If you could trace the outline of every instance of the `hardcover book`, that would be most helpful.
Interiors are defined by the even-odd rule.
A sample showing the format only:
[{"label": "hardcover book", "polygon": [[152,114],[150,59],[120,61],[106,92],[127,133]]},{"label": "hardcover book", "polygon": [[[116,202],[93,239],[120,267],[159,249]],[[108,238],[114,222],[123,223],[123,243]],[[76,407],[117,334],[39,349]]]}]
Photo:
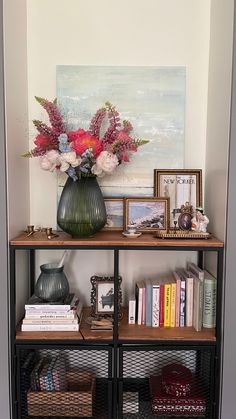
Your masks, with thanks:
[{"label": "hardcover book", "polygon": [[203,327],[206,328],[212,328],[216,326],[216,311],[217,283],[216,278],[212,276],[209,272],[205,271],[204,270],[205,274],[204,284],[203,299]]},{"label": "hardcover book", "polygon": [[162,380],[162,376],[150,376],[150,385],[152,404],[152,410],[153,414],[158,414],[189,415],[200,416],[206,414],[206,401],[197,385],[193,384],[191,387],[191,393],[187,396],[182,397],[171,395],[167,395],[164,391],[161,384]]},{"label": "hardcover book", "polygon": [[160,284],[156,283],[152,285],[152,327],[159,327],[160,323]]},{"label": "hardcover book", "polygon": [[25,309],[28,310],[40,310],[42,311],[46,309],[52,310],[62,310],[67,311],[73,309],[73,307],[77,306],[78,302],[78,298],[74,293],[70,293],[63,301],[53,302],[47,302],[34,295],[31,296],[25,305]]}]

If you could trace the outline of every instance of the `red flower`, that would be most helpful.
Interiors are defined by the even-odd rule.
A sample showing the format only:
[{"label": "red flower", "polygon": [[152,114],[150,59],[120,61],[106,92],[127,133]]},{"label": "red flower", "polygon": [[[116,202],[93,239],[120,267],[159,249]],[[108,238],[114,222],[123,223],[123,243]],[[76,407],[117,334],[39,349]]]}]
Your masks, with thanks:
[{"label": "red flower", "polygon": [[94,157],[96,158],[101,152],[103,150],[103,146],[101,141],[96,137],[92,135],[88,132],[82,129],[78,129],[77,131],[72,131],[68,133],[68,137],[71,142],[72,149],[79,155],[81,156],[84,152],[90,148],[92,149]]},{"label": "red flower", "polygon": [[39,134],[36,138],[34,142],[36,146],[42,149],[46,150],[50,148],[52,139],[50,137]]}]

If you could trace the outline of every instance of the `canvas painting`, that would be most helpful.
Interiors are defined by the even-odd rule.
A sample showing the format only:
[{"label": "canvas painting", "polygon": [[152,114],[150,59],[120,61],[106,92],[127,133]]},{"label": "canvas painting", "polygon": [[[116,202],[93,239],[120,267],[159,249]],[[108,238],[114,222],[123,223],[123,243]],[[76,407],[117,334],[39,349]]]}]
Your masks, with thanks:
[{"label": "canvas painting", "polygon": [[[185,86],[186,72],[185,67],[155,67],[91,66],[57,66],[57,96],[59,105],[64,117],[67,128],[75,130],[79,127],[87,129],[94,113],[108,101],[115,105],[119,111],[123,120],[128,119],[135,126],[134,136],[138,138],[147,139],[149,143],[138,149],[137,153],[133,153],[130,164],[121,164],[113,175],[105,177],[99,180],[104,196],[153,196],[153,169],[166,167],[179,168],[184,167],[184,135],[185,113]],[[60,176],[58,185],[63,185],[66,177]]]}]

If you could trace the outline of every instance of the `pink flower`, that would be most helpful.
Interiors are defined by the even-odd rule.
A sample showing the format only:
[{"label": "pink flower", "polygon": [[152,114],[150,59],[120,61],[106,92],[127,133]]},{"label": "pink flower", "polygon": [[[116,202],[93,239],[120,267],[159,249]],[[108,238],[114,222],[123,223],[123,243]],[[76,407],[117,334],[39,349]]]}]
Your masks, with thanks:
[{"label": "pink flower", "polygon": [[106,174],[112,174],[115,169],[119,164],[119,162],[116,155],[111,153],[107,151],[102,151],[96,160],[96,164],[93,166],[91,170],[93,174],[97,175],[98,177],[102,177]]},{"label": "pink flower", "polygon": [[95,158],[100,154],[103,148],[102,142],[96,137],[92,135],[88,132],[82,129],[78,129],[77,131],[73,132],[73,131],[68,133],[68,137],[71,142],[71,146],[74,151],[79,155],[81,156],[86,150],[91,149],[93,154]]}]

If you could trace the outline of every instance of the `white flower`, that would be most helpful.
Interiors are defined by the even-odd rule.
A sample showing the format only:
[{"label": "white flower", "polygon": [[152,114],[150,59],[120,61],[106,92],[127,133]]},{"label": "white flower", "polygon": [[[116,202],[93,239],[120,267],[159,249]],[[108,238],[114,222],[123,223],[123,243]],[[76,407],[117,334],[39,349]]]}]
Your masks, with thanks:
[{"label": "white flower", "polygon": [[55,150],[49,150],[45,155],[41,157],[39,163],[40,163],[40,167],[44,170],[54,171],[56,167],[56,166],[60,165],[60,163],[59,152]]},{"label": "white flower", "polygon": [[112,174],[112,173],[119,164],[119,162],[117,156],[107,151],[102,151],[98,157],[97,157],[95,165],[93,166],[91,170],[93,174],[97,175],[98,177],[102,177],[106,174]]},{"label": "white flower", "polygon": [[82,161],[81,157],[77,157],[75,152],[73,151],[69,152],[63,153],[60,155],[60,161],[61,167],[60,165],[60,170],[64,172],[70,167],[68,166],[77,167]]}]

